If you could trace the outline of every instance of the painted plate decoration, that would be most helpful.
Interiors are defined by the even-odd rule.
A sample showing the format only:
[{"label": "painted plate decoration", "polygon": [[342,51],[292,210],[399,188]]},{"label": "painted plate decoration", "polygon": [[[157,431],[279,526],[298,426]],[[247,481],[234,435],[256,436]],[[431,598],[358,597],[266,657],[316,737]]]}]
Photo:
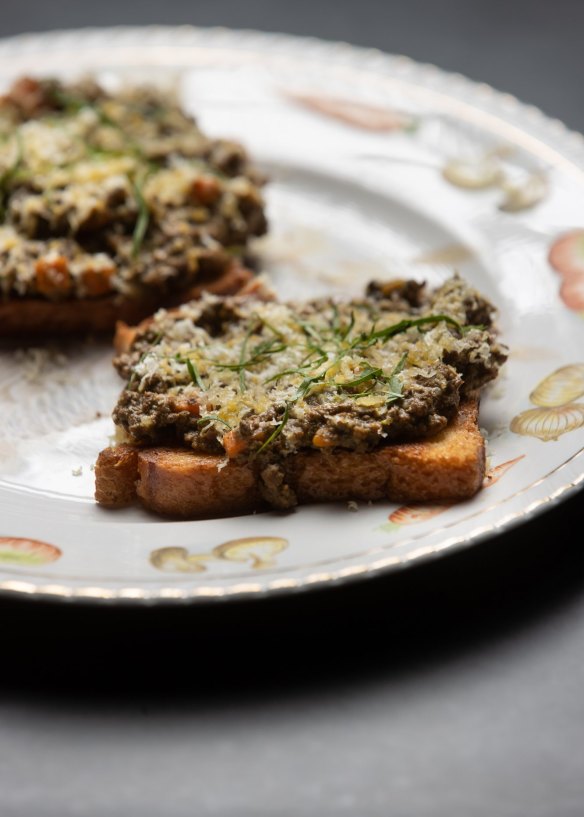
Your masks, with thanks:
[{"label": "painted plate decoration", "polygon": [[372,277],[412,277],[436,286],[456,269],[499,306],[501,333],[512,353],[500,379],[483,397],[480,424],[488,439],[489,467],[483,490],[471,501],[451,505],[401,506],[391,503],[314,505],[287,514],[268,512],[226,519],[172,523],[135,508],[114,512],[98,508],[93,501],[93,464],[113,432],[110,414],[120,388],[107,341],[27,346],[4,343],[0,357],[0,591],[28,596],[133,603],[227,599],[291,591],[385,572],[469,546],[564,499],[584,481],[584,140],[535,110],[489,88],[409,60],[346,46],[271,34],[152,27],[27,35],[0,42],[0,91],[21,74],[72,77],[90,73],[111,89],[125,82],[160,83],[177,91],[208,133],[240,139],[272,179],[266,190],[271,230],[254,248],[282,298],[360,293]]}]

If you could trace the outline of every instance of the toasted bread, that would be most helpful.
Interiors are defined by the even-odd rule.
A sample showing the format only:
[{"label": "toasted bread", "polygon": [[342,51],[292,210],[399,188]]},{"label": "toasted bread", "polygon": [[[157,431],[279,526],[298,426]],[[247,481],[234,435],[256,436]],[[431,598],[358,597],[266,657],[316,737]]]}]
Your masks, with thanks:
[{"label": "toasted bread", "polygon": [[[284,510],[305,503],[350,500],[453,501],[470,497],[482,486],[485,463],[484,442],[478,428],[479,389],[496,375],[507,354],[497,342],[490,325],[493,307],[456,275],[428,294],[406,282],[368,286],[366,298],[283,303],[262,297],[261,278],[251,283],[252,296],[221,299],[210,297],[156,314],[135,327],[118,325],[115,366],[126,383],[112,416],[126,444],[102,451],[96,466],[96,501],[117,508],[138,500],[148,509],[169,516],[187,518],[214,517],[250,512],[268,506]],[[483,316],[483,325],[473,323],[477,315]]]},{"label": "toasted bread", "polygon": [[154,295],[146,295],[140,298],[128,298],[112,295],[99,298],[52,301],[33,298],[21,298],[4,301],[0,300],[0,337],[9,337],[54,334],[58,335],[82,332],[112,332],[118,322],[136,324],[161,306],[175,306],[179,303],[198,298],[205,291],[220,295],[228,295],[238,293],[252,278],[252,272],[235,261],[215,278],[164,299]]},{"label": "toasted bread", "polygon": [[235,294],[246,279],[235,255],[246,251],[250,241],[268,230],[261,188],[266,181],[238,142],[207,137],[173,94],[154,87],[124,86],[112,94],[89,79],[68,84],[54,79],[21,77],[0,99],[0,337],[74,333],[80,331],[113,331],[117,320],[135,324],[160,307],[172,307],[199,296],[203,289],[222,294]]},{"label": "toasted bread", "polygon": [[[485,445],[478,427],[478,397],[472,397],[462,402],[456,415],[446,429],[430,439],[387,445],[369,453],[339,450],[330,452],[304,451],[291,455],[283,461],[286,479],[301,503],[356,500],[365,501],[387,500],[400,502],[461,500],[473,496],[481,487],[485,470]],[[252,462],[241,462],[214,455],[201,454],[185,448],[151,447],[141,448],[124,444],[101,451],[96,466],[96,499],[102,506],[123,507],[138,501],[147,509],[167,516],[185,518],[217,517],[247,513],[266,507],[259,489],[259,476]]]}]

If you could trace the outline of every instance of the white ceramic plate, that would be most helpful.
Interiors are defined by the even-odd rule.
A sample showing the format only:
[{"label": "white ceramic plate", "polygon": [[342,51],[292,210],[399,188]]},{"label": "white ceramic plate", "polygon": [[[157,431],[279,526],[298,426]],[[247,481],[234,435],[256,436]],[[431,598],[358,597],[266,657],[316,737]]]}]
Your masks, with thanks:
[{"label": "white ceramic plate", "polygon": [[327,505],[304,507],[286,515],[272,512],[221,520],[168,523],[139,509],[109,512],[94,506],[92,464],[114,428],[108,416],[121,386],[110,365],[111,349],[100,344],[0,351],[0,590],[51,598],[137,601],[224,599],[293,590],[385,572],[468,545],[522,520],[571,493],[584,479],[584,151],[583,138],[505,94],[401,57],[308,39],[220,30],[150,28],[81,31],[19,37],[0,43],[0,80],[3,85],[22,73],[70,77],[90,71],[109,86],[124,81],[148,81],[178,86],[185,102],[209,133],[240,138],[273,177],[267,194],[272,233],[256,245],[282,297],[360,291],[371,277],[411,276],[437,284],[455,267],[499,306],[501,331],[512,352],[503,376],[482,402],[481,423],[489,442],[489,473],[485,490],[470,502],[451,506]]}]

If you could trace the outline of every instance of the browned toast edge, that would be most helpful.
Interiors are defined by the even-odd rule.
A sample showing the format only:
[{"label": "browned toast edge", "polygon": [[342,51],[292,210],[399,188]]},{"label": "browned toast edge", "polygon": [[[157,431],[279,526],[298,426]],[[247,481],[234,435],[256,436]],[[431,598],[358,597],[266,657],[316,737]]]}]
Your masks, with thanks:
[{"label": "browned toast edge", "polygon": [[63,335],[88,331],[99,332],[112,332],[118,322],[135,325],[161,307],[172,307],[199,297],[206,291],[219,295],[237,294],[251,279],[254,273],[238,263],[233,263],[216,278],[204,282],[165,299],[159,296],[147,295],[141,298],[124,298],[114,294],[98,298],[75,299],[63,301],[54,301],[32,298],[0,299],[0,337],[14,337],[30,335],[52,334]]}]

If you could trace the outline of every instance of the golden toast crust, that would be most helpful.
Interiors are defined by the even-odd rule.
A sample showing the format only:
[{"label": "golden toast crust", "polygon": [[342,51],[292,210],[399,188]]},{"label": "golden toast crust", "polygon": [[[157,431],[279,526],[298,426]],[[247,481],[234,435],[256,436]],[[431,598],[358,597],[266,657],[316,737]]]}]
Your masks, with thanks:
[{"label": "golden toast crust", "polygon": [[252,278],[252,272],[239,264],[232,264],[217,278],[193,287],[163,302],[159,296],[149,295],[136,300],[113,295],[98,298],[55,301],[27,298],[0,301],[0,337],[10,337],[47,334],[70,334],[88,331],[99,332],[112,332],[118,322],[134,325],[163,306],[172,306],[198,298],[206,291],[219,295],[228,295],[238,293]]}]

